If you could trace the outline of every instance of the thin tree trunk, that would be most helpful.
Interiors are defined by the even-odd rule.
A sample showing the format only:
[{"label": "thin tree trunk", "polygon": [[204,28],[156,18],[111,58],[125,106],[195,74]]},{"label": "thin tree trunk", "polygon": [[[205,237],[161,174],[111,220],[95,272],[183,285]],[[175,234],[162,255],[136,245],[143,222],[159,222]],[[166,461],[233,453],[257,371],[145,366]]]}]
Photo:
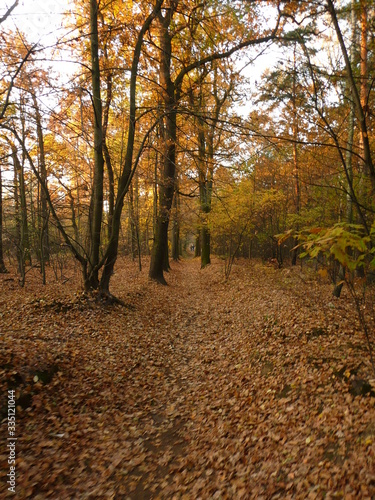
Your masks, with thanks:
[{"label": "thin tree trunk", "polygon": [[[106,78],[106,98],[103,115],[103,151],[108,177],[108,215],[107,219],[108,229],[108,239],[111,239],[112,224],[114,207],[115,198],[114,181],[114,175],[112,163],[107,143],[107,133],[109,117],[109,112],[112,99],[112,75],[109,69]],[[105,56],[108,60],[108,55],[105,47]]]},{"label": "thin tree trunk", "polygon": [[180,256],[180,236],[179,213],[179,200],[178,187],[176,183],[176,187],[173,202],[173,215],[172,238],[172,258],[174,261],[178,261]]},{"label": "thin tree trunk", "polygon": [[130,232],[131,250],[132,260],[134,261],[136,257],[137,253],[136,244],[136,238],[137,240],[136,233],[135,213],[134,206],[134,190],[133,183],[132,183],[129,188],[129,212]]},{"label": "thin tree trunk", "polygon": [[75,206],[75,201],[71,191],[70,189],[69,192],[70,205],[71,213],[71,218],[74,235],[76,243],[76,245],[79,244],[79,227],[77,224],[77,220]]},{"label": "thin tree trunk", "polygon": [[[350,110],[348,122],[348,136],[346,154],[346,167],[349,185],[353,186],[353,168],[352,164],[354,135],[354,128],[355,108],[353,98],[350,101]],[[352,35],[350,51],[350,62],[353,63],[355,51],[356,31],[355,0],[352,0],[351,23]],[[338,298],[340,297],[342,291],[343,283],[345,279],[345,268],[340,264],[338,275],[339,282],[334,286],[333,295]],[[346,198],[346,220],[349,224],[353,222],[353,200],[350,191],[350,187],[348,184],[348,190]]]},{"label": "thin tree trunk", "polygon": [[140,272],[142,270],[141,253],[140,229],[140,225],[139,204],[139,181],[138,174],[136,171],[135,176],[135,201],[134,205],[135,213],[135,229],[137,249],[138,263],[138,267]]},{"label": "thin tree trunk", "polygon": [[[207,124],[202,117],[198,117],[198,155],[200,206],[201,216],[200,245],[201,269],[210,264],[211,250],[211,238],[209,224],[209,215],[211,212],[214,169],[214,140],[218,122],[221,111],[224,104],[231,92],[233,87],[233,82],[231,79],[222,97],[219,96],[218,87],[218,70],[217,63],[213,61],[213,82],[212,95],[215,102],[211,119]],[[202,86],[205,74],[201,74],[200,89],[198,113],[205,108],[204,96]]]},{"label": "thin tree trunk", "polygon": [[[31,265],[30,245],[29,236],[27,216],[27,211],[26,194],[23,167],[19,160],[16,147],[12,146],[13,153],[12,153],[15,170],[15,180],[16,184],[15,188],[15,192],[17,192],[16,198],[16,205],[18,209],[19,231],[19,246],[21,267],[25,265]],[[20,267],[21,274],[22,276],[22,270]]]},{"label": "thin tree trunk", "polygon": [[195,252],[194,257],[196,257],[196,258],[201,256],[201,240],[200,231],[199,231],[196,236],[195,241]]},{"label": "thin tree trunk", "polygon": [[[157,149],[155,157],[154,174],[154,181],[153,208],[153,241],[155,240],[155,236],[157,223],[158,213],[158,166],[159,156],[158,151]],[[160,132],[160,127],[158,127],[159,131],[160,134]]]},{"label": "thin tree trunk", "polygon": [[3,245],[3,208],[2,187],[2,176],[1,165],[0,167],[0,273],[7,273],[7,270],[4,262]]},{"label": "thin tree trunk", "polygon": [[[40,215],[37,219],[40,221],[38,229],[40,235],[43,231],[43,237],[41,240],[41,244],[43,247],[43,257],[45,263],[49,262],[50,254],[49,243],[48,212],[49,214],[47,203],[46,194],[44,189],[39,189],[40,197]],[[39,107],[35,94],[31,88],[31,91],[34,107],[37,130],[37,134],[39,150],[39,162],[41,182],[47,187],[47,175],[44,145],[44,138]],[[31,79],[30,81],[30,87],[31,85]]]},{"label": "thin tree trunk", "polygon": [[[31,254],[31,250],[29,232],[27,212],[27,207],[26,190],[24,172],[24,167],[26,156],[25,152],[22,148],[22,160],[20,163],[18,156],[16,147],[13,145],[14,147],[19,187],[20,215],[21,245],[21,249],[23,262],[23,266],[32,265]],[[26,129],[24,109],[24,96],[21,94],[20,101],[20,117],[23,143],[26,143]],[[24,282],[24,276],[23,278],[23,284]]]},{"label": "thin tree trunk", "polygon": [[207,170],[206,161],[206,149],[204,128],[203,120],[199,118],[198,121],[198,145],[199,157],[198,161],[199,175],[199,187],[200,201],[201,223],[200,235],[201,253],[201,268],[203,268],[210,264],[210,234],[208,224],[208,215],[210,211],[209,194],[209,188],[206,170]]},{"label": "thin tree trunk", "polygon": [[367,114],[367,110],[368,86],[367,82],[368,74],[368,25],[367,0],[360,0],[361,14],[360,24],[361,26],[360,58],[360,72],[361,78],[360,97],[361,105],[364,110],[365,115]]},{"label": "thin tree trunk", "polygon": [[17,156],[17,152],[16,148],[12,144],[12,155],[14,170],[14,193],[15,215],[15,239],[18,268],[18,271],[21,276],[21,284],[24,284],[25,269],[23,248],[22,244],[21,225],[20,200],[19,202],[19,182],[18,169],[19,161]]},{"label": "thin tree trunk", "polygon": [[102,123],[103,119],[100,83],[99,50],[98,29],[98,7],[97,0],[90,0],[90,39],[91,51],[92,97],[94,116],[94,166],[91,219],[90,251],[89,274],[87,282],[85,284],[86,289],[95,289],[99,286],[98,271],[99,257],[101,238],[101,232],[103,209],[103,182],[104,168],[103,145],[103,127]]},{"label": "thin tree trunk", "polygon": [[44,238],[44,232],[46,231],[48,224],[49,214],[47,214],[47,218],[43,221],[43,225],[41,229],[40,236],[40,245],[41,257],[40,261],[41,267],[42,281],[44,286],[46,283],[46,273],[45,268],[46,260],[44,254],[44,244],[43,246]]},{"label": "thin tree trunk", "polygon": [[124,167],[119,179],[118,185],[117,196],[113,216],[111,237],[103,261],[103,271],[100,283],[100,292],[102,296],[110,297],[109,288],[110,281],[117,258],[118,252],[119,237],[121,225],[121,215],[125,196],[129,188],[133,172],[132,168],[136,122],[136,86],[138,67],[143,40],[145,34],[149,28],[152,22],[159,13],[163,0],[157,0],[156,4],[152,12],[145,21],[138,35],[136,45],[134,51],[130,79],[129,116],[128,137]]},{"label": "thin tree trunk", "polygon": [[[292,117],[293,139],[293,166],[295,198],[295,207],[297,219],[299,217],[301,208],[301,196],[300,192],[299,169],[298,150],[297,145],[299,130],[298,121],[297,98],[296,94],[297,90],[297,86],[296,51],[296,44],[294,47],[294,60],[293,58],[294,65],[293,72],[292,105],[293,119]],[[298,252],[298,239],[296,238],[294,243],[295,247],[293,251],[292,258],[292,266],[295,266],[297,262]],[[296,230],[299,231],[299,225],[297,221]]]},{"label": "thin tree trunk", "polygon": [[350,59],[339,25],[334,5],[332,0],[327,0],[327,5],[336,33],[342,53],[344,58],[348,80],[351,90],[354,104],[360,128],[361,138],[363,146],[363,158],[366,169],[369,174],[373,192],[375,192],[375,168],[373,163],[369,139],[367,127],[366,113],[361,101],[361,96],[356,84],[354,75]]}]

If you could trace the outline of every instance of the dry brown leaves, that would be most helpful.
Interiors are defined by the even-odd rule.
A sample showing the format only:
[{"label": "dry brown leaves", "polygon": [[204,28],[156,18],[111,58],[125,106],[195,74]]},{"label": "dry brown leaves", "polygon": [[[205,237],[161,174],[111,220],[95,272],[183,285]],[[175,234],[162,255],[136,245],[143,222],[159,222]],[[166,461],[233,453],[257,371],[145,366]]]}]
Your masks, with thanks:
[{"label": "dry brown leaves", "polygon": [[[120,261],[112,283],[112,292],[132,307],[102,307],[75,293],[80,283],[72,278],[63,285],[53,282],[42,288],[39,275],[29,276],[25,289],[19,289],[15,275],[1,276],[0,327],[3,340],[0,352],[1,402],[5,406],[7,385],[17,386],[17,498],[52,499],[88,498],[163,499],[374,498],[375,494],[375,397],[351,395],[359,381],[372,378],[364,340],[349,297],[333,300],[330,287],[296,270],[278,270],[252,263],[237,263],[227,284],[223,280],[222,262],[216,261],[203,271],[196,260],[173,264],[166,288],[147,280],[147,269],[139,275],[133,262]],[[7,455],[3,446],[0,455],[2,477],[8,472]],[[0,496],[6,498],[4,485]]]}]

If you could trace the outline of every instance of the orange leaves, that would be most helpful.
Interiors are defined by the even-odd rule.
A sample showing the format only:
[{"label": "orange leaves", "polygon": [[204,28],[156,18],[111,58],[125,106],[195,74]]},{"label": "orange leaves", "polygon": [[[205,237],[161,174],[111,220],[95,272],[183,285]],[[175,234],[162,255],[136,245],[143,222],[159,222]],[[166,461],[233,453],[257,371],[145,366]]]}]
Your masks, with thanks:
[{"label": "orange leaves", "polygon": [[[18,331],[0,347],[0,368],[12,359],[12,370],[22,375],[29,386],[31,404],[18,415],[17,430],[19,438],[18,486],[21,497],[83,498],[90,495],[96,498],[255,498],[276,496],[298,498],[334,496],[343,491],[348,498],[370,497],[375,493],[372,481],[375,455],[373,398],[371,394],[353,397],[348,391],[353,380],[368,377],[369,363],[363,355],[362,346],[346,295],[333,307],[329,307],[330,289],[323,285],[302,280],[298,270],[287,272],[248,263],[234,264],[230,282],[222,282],[222,263],[216,260],[202,272],[196,259],[175,264],[170,272],[168,288],[148,283],[147,270],[140,274],[133,272],[136,264],[122,259],[112,284],[116,295],[133,304],[133,309],[100,307],[90,302],[66,309],[41,306],[39,298],[44,297],[44,305],[73,302],[74,287],[52,284],[41,290],[34,275],[20,297],[19,289],[12,289],[0,278],[8,299],[0,304],[0,313],[12,304],[12,314],[0,315],[0,331]],[[45,371],[44,363],[54,360],[60,368],[49,383],[31,382],[34,375]],[[1,368],[2,390],[8,368]],[[19,391],[26,391],[21,381]]]}]

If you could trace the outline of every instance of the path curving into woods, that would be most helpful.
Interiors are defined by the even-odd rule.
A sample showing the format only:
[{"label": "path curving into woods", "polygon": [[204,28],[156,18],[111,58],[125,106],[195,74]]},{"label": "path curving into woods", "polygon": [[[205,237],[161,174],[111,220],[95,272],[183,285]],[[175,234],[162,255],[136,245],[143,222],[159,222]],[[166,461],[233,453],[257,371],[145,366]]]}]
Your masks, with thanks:
[{"label": "path curving into woods", "polygon": [[[224,282],[223,263],[218,260],[202,271],[196,258],[172,264],[167,288],[148,281],[146,270],[139,275],[133,263],[124,260],[113,278],[113,292],[132,307],[100,307],[72,294],[73,287],[54,283],[44,288],[32,282],[20,293],[13,281],[3,281],[8,294],[0,301],[0,327],[7,333],[1,353],[4,378],[12,376],[2,361],[12,359],[12,370],[20,374],[19,393],[32,396],[29,406],[19,410],[17,419],[18,445],[18,498],[222,499],[277,498],[327,498],[343,494],[347,498],[371,498],[375,493],[375,423],[374,397],[352,395],[355,380],[369,378],[369,365],[362,336],[345,292],[339,301],[331,299],[331,287],[301,269],[279,270],[256,263],[237,263],[228,282]],[[51,374],[49,382],[32,382],[36,372]]]}]

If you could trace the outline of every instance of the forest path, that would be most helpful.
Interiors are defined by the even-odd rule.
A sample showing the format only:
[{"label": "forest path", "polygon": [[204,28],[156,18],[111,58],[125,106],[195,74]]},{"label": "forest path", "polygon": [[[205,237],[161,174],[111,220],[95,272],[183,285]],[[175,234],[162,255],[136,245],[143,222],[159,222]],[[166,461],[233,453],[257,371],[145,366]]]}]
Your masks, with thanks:
[{"label": "forest path", "polygon": [[[156,439],[145,439],[145,446],[151,454],[150,463],[157,464],[157,469],[151,468],[142,473],[139,467],[132,473],[141,474],[131,498],[172,497],[176,489],[181,492],[185,490],[193,498],[198,498],[201,490],[205,490],[206,483],[218,483],[217,495],[221,495],[220,484],[227,485],[230,481],[224,472],[220,475],[220,464],[231,458],[235,452],[231,444],[230,434],[237,435],[237,418],[235,414],[241,408],[236,404],[239,397],[245,403],[250,400],[249,382],[252,374],[246,370],[239,381],[238,370],[242,368],[240,361],[245,359],[249,363],[252,353],[246,337],[254,327],[254,320],[245,311],[251,311],[255,303],[259,313],[260,303],[269,313],[269,290],[259,287],[251,299],[245,292],[246,304],[241,305],[232,294],[228,294],[228,288],[218,271],[218,263],[214,274],[211,267],[201,271],[197,260],[173,264],[173,270],[167,277],[169,284],[168,288],[156,287],[158,316],[154,317],[146,303],[142,316],[150,321],[156,335],[164,346],[158,353],[161,375],[151,393],[158,393],[158,403],[152,410],[152,418],[156,426]],[[236,291],[239,298],[247,283],[243,283]],[[223,439],[223,448],[215,449],[218,439]],[[248,285],[251,289],[253,285],[251,278]],[[230,412],[235,420],[232,425]],[[233,494],[238,491],[235,485]]]},{"label": "forest path", "polygon": [[[0,329],[8,329],[6,348],[0,352],[7,361],[12,350],[12,368],[24,381],[19,387],[21,394],[31,395],[32,404],[17,413],[19,498],[52,498],[185,499],[313,498],[345,493],[347,498],[370,498],[375,492],[375,420],[374,399],[349,394],[352,377],[369,377],[369,366],[362,338],[346,293],[340,301],[332,301],[331,287],[298,270],[281,270],[255,263],[236,264],[228,282],[223,281],[223,263],[218,260],[202,271],[196,259],[173,263],[166,287],[147,281],[147,269],[138,274],[133,263],[121,260],[113,280],[113,292],[132,306],[128,309],[117,306],[104,308],[73,295],[72,287],[53,284],[44,288],[32,283],[21,294],[15,285],[4,280],[8,294],[0,304]],[[52,380],[45,384],[32,380],[36,373],[53,371]]]}]

